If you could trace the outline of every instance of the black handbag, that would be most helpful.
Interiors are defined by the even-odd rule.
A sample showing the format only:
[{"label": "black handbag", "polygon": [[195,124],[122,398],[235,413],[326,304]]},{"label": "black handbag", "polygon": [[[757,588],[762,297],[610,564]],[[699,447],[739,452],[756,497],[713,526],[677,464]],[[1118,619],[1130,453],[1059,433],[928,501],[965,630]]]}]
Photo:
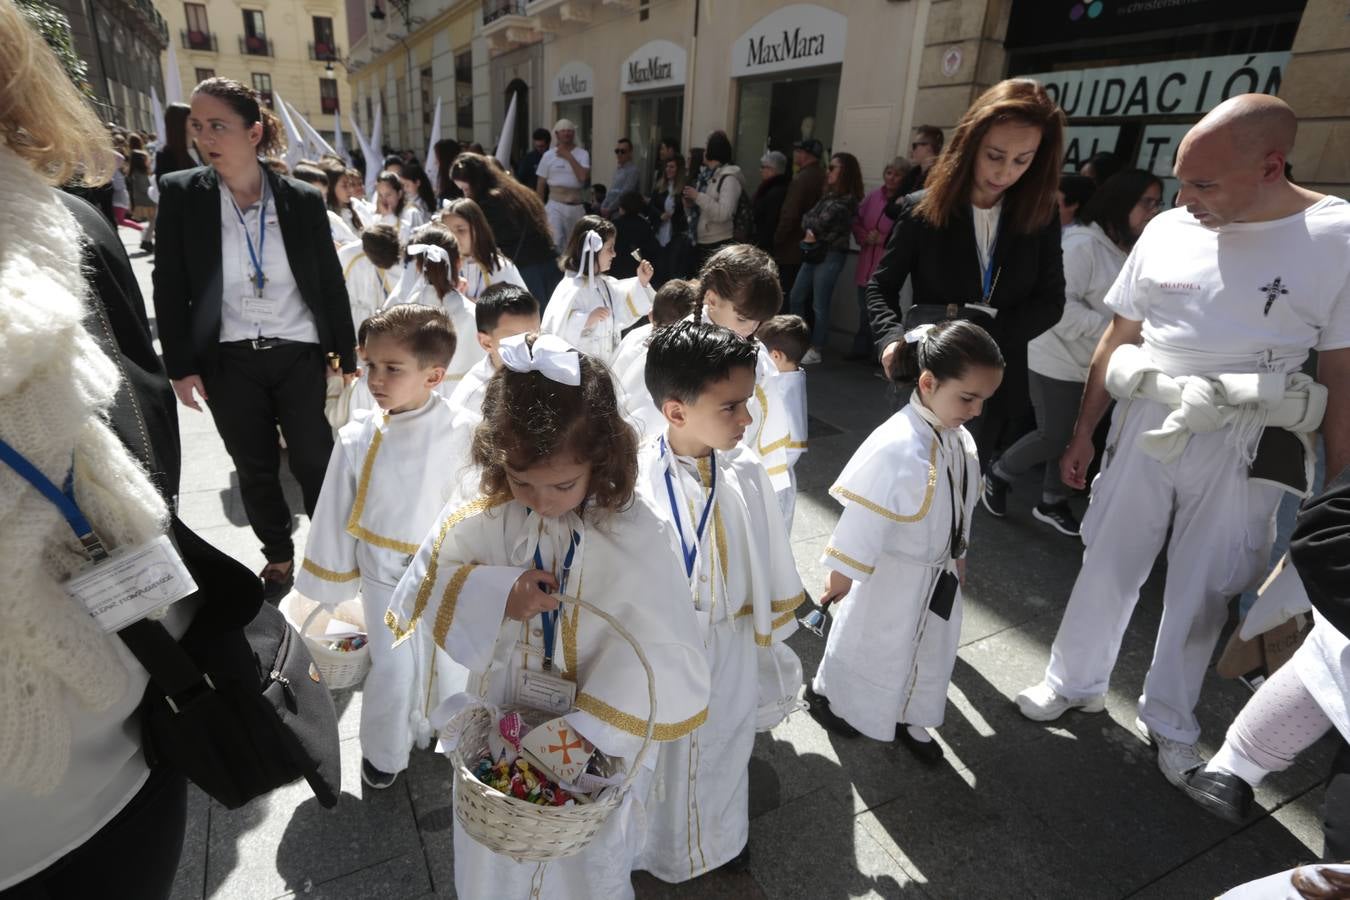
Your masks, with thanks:
[{"label": "black handbag", "polygon": [[812,242],[801,241],[799,246],[802,264],[818,264],[824,262],[828,254],[829,248],[825,242],[819,240]]},{"label": "black handbag", "polygon": [[[229,809],[304,776],[323,807],[336,806],[340,784],[340,757],[336,713],[330,692],[304,643],[276,608],[263,602],[261,581],[248,569],[195,534],[174,516],[169,534],[200,590],[185,601],[199,603],[198,611],[183,638],[176,641],[158,620],[142,619],[117,633],[151,677],[139,709],[145,757],[150,766],[165,765],[179,772]],[[111,427],[148,470],[153,471],[152,450],[139,402],[124,378],[108,414]],[[95,297],[90,333],[122,371],[122,358],[102,304]]]}]

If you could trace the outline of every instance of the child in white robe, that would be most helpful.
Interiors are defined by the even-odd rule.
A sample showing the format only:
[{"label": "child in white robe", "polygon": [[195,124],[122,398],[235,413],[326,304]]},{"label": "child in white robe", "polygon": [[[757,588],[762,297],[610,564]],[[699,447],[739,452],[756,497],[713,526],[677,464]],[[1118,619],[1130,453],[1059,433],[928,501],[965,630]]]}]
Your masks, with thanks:
[{"label": "child in white robe", "polygon": [[654,404],[649,402],[645,381],[646,347],[654,329],[675,323],[691,316],[699,299],[698,281],[685,279],[671,279],[657,290],[653,300],[648,323],[631,329],[624,337],[610,367],[620,391],[620,403],[631,424],[637,429],[641,440],[657,437],[664,433],[666,421]]},{"label": "child in white robe", "polygon": [[556,334],[573,346],[609,364],[617,353],[623,331],[649,312],[654,292],[650,285],[653,269],[647,260],[640,263],[635,277],[619,281],[606,275],[615,255],[614,247],[617,231],[612,223],[598,216],[588,215],[581,218],[573,229],[564,254],[566,273],[555,289],[545,308],[542,323],[544,333]]},{"label": "child in white robe", "polygon": [[789,480],[789,487],[776,493],[789,536],[791,533],[797,491],[796,464],[807,448],[806,436],[808,428],[806,374],[800,362],[810,346],[810,330],[804,319],[795,315],[778,315],[763,324],[757,332],[757,338],[769,352],[770,357],[779,374],[778,386],[793,439],[785,446]]},{"label": "child in white robe", "polygon": [[448,484],[436,450],[451,434],[452,416],[446,401],[433,392],[454,349],[455,337],[445,316],[432,310],[404,305],[372,317],[362,324],[369,383],[381,410],[364,412],[340,430],[312,521],[295,588],[299,593],[331,609],[361,593],[372,663],[363,685],[360,734],[363,782],[375,789],[388,788],[406,767],[413,743],[427,747],[431,733],[427,715],[440,698],[463,689],[465,671],[424,639],[395,646],[383,622],[391,594],[443,504]]},{"label": "child in white robe", "polygon": [[649,343],[645,376],[651,396],[659,399],[668,427],[664,435],[645,443],[639,452],[638,496],[669,526],[670,548],[687,572],[690,602],[701,628],[713,681],[707,720],[696,732],[661,746],[653,790],[647,802],[648,836],[637,866],[668,882],[683,882],[748,855],[750,763],[759,704],[758,657],[796,631],[795,609],[806,599],[769,480],[758,457],[739,443],[751,421],[746,406],[755,388],[756,348],[724,327],[684,321],[658,330]]},{"label": "child in white robe", "polygon": [[411,241],[413,231],[425,223],[425,218],[412,200],[406,196],[404,186],[398,175],[392,172],[382,172],[376,180],[376,213],[371,224],[385,224],[394,227],[398,232],[400,244],[405,245]]},{"label": "child in white robe", "polygon": [[980,491],[980,473],[974,440],[962,425],[977,414],[1002,381],[1003,361],[995,342],[983,329],[963,320],[908,331],[899,351],[899,381],[916,385],[909,403],[879,427],[859,447],[830,491],[845,507],[821,559],[829,574],[820,605],[838,602],[821,664],[805,696],[820,724],[846,737],[861,733],[881,742],[898,739],[925,763],[938,763],[944,753],[927,729],[941,726],[960,633],[962,601],[959,585],[974,506]]},{"label": "child in white robe", "polygon": [[[474,304],[457,290],[460,256],[456,240],[445,227],[432,224],[417,229],[405,251],[405,259],[410,265],[395,295],[390,297],[386,307],[399,303],[415,303],[440,310],[448,316],[460,340],[438,392],[446,397],[470,369],[485,357],[486,353],[476,340],[468,340],[476,331]],[[409,284],[409,276],[415,279]]]},{"label": "child in white robe", "polygon": [[499,251],[492,230],[479,206],[472,199],[445,200],[435,220],[450,231],[456,239],[460,254],[460,292],[476,303],[488,288],[497,284],[511,284],[523,288],[527,288],[516,265]]},{"label": "child in white robe", "polygon": [[[399,637],[431,632],[435,642],[471,670],[468,692],[498,706],[514,701],[520,673],[550,673],[576,687],[568,723],[599,749],[632,765],[649,719],[648,679],[631,646],[595,615],[566,600],[574,595],[614,615],[637,639],[652,668],[656,695],[655,740],[674,741],[698,727],[706,717],[710,678],[702,642],[688,599],[688,582],[674,554],[650,552],[668,541],[662,525],[644,504],[632,502],[636,475],[636,435],[618,414],[611,379],[603,365],[550,335],[521,336],[501,342],[502,368],[491,379],[473,446],[474,461],[482,468],[482,497],[460,508],[448,507],[421,547],[393,597],[386,621]],[[650,778],[644,773],[588,846],[575,856],[545,863],[520,863],[477,844],[456,820],[454,840],[455,888],[465,898],[561,898],[619,900],[632,897],[631,866],[642,837],[642,804]]]},{"label": "child in white robe", "polygon": [[363,232],[359,241],[348,244],[339,249],[338,254],[348,292],[354,331],[371,315],[383,308],[392,290],[397,274],[390,271],[398,262],[400,254],[397,232],[390,226],[375,225]]},{"label": "child in white robe", "polygon": [[[783,302],[777,266],[768,254],[750,244],[723,246],[705,262],[698,281],[700,295],[694,311],[695,321],[707,321],[727,328],[757,346],[756,387],[748,407],[753,420],[742,442],[761,457],[776,493],[791,488],[787,455],[789,445],[806,442],[806,433],[794,434],[782,392],[782,382],[768,350],[753,337],[759,326],[775,315]],[[640,378],[645,362],[645,344],[634,348],[632,360],[625,365],[623,381],[625,412],[630,421],[654,421],[660,414]]]}]

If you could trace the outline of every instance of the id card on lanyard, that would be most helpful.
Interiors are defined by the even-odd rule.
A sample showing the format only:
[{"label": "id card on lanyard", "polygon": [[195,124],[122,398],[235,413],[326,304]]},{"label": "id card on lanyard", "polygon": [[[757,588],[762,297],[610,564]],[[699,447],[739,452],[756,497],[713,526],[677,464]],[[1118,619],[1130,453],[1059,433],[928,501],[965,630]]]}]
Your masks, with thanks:
[{"label": "id card on lanyard", "polygon": [[73,463],[60,489],[26,458],[5,441],[0,440],[0,459],[25,480],[46,499],[57,507],[78,539],[90,564],[63,585],[68,594],[83,605],[105,633],[111,634],[159,609],[195,593],[197,586],[168,538],[162,534],[139,545],[108,551],[74,500],[73,485]]},{"label": "id card on lanyard", "polygon": [[[552,669],[558,621],[564,610],[561,602],[556,610],[540,612],[544,650],[543,671],[535,671],[522,667],[517,676],[515,703],[563,715],[573,709],[577,688],[576,682],[560,676]],[[559,594],[565,593],[576,551],[581,539],[577,532],[571,532],[569,545],[558,578]],[[537,545],[534,554],[535,568],[544,572],[541,550]]]},{"label": "id card on lanyard", "polygon": [[263,267],[266,230],[266,212],[270,197],[268,181],[264,176],[258,208],[258,239],[256,250],[248,229],[244,215],[231,195],[231,205],[235,212],[245,241],[250,260],[253,291],[240,299],[244,317],[253,320],[274,320],[277,316],[277,301],[262,296],[267,280]]}]

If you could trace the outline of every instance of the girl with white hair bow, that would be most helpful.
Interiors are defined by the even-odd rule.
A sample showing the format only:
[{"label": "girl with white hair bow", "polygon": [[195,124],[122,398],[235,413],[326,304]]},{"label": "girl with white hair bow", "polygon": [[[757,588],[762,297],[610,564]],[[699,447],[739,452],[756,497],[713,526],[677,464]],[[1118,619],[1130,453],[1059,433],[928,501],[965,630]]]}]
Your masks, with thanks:
[{"label": "girl with white hair bow", "polygon": [[606,275],[615,255],[614,247],[617,231],[613,224],[599,216],[587,215],[579,221],[571,234],[563,262],[567,274],[556,287],[543,315],[541,330],[561,337],[573,346],[598,358],[607,364],[613,361],[624,330],[650,311],[655,293],[650,284],[654,271],[648,260],[640,262],[636,277],[618,280]]}]

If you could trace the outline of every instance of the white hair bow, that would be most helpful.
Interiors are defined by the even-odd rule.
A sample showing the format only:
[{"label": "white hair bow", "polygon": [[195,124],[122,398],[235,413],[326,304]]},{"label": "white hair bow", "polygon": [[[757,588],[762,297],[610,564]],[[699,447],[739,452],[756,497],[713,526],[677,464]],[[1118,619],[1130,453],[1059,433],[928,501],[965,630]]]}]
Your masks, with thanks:
[{"label": "white hair bow", "polygon": [[448,210],[451,206],[453,201],[448,198],[442,198],[440,205],[441,210]]},{"label": "white hair bow", "polygon": [[598,262],[598,255],[603,247],[604,242],[600,235],[597,231],[591,230],[584,235],[581,259],[581,268],[579,274],[587,277],[588,287],[593,288]]},{"label": "white hair bow", "polygon": [[445,248],[438,245],[430,244],[420,244],[410,244],[406,249],[408,254],[412,256],[423,255],[432,262],[438,262],[444,264],[449,264],[449,256]]},{"label": "white hair bow", "polygon": [[921,341],[936,325],[929,323],[917,326],[904,334],[904,339],[906,343],[911,344]]},{"label": "white hair bow", "polygon": [[504,366],[512,371],[522,373],[537,371],[556,382],[572,386],[579,386],[581,380],[579,352],[557,335],[541,334],[537,336],[532,347],[526,340],[527,336],[523,334],[504,339],[500,342],[498,351]]}]

